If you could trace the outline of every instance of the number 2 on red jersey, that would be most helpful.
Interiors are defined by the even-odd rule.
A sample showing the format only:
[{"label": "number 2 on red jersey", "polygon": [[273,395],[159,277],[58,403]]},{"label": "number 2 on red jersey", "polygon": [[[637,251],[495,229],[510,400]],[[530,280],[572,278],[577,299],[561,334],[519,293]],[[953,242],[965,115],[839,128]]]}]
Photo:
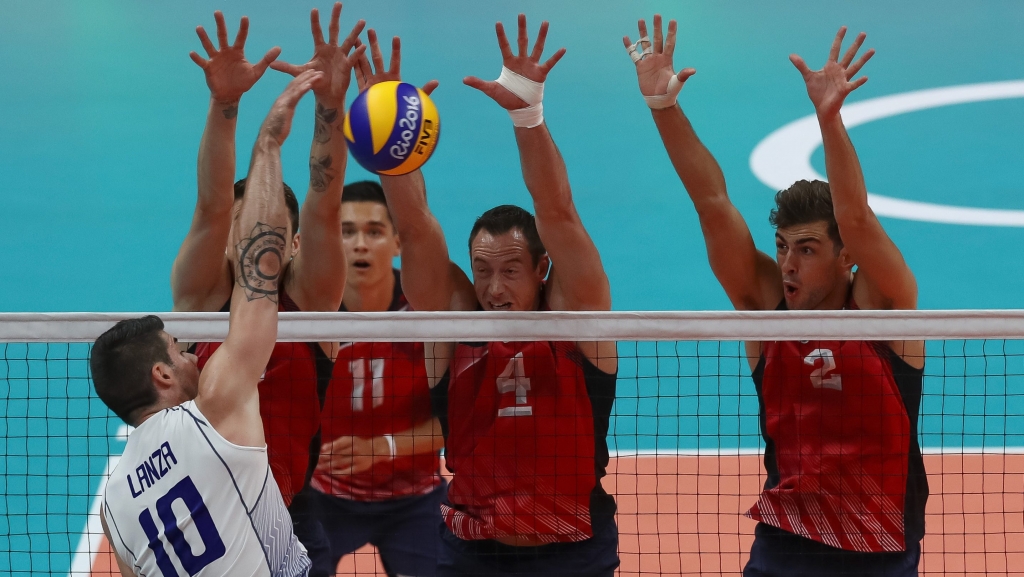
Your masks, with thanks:
[{"label": "number 2 on red jersey", "polygon": [[840,391],[842,390],[842,377],[838,374],[828,375],[837,368],[833,351],[829,349],[813,349],[804,359],[804,363],[811,366],[815,365],[817,360],[822,360],[822,366],[813,370],[810,374],[810,378],[812,385],[816,388],[825,388]]}]

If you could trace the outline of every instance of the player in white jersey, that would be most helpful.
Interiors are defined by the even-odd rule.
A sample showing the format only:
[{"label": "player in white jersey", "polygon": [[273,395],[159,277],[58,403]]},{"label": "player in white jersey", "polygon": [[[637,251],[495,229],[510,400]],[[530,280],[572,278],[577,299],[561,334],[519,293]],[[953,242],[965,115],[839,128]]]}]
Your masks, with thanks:
[{"label": "player in white jersey", "polygon": [[308,556],[293,534],[291,520],[269,466],[257,385],[277,339],[279,280],[291,253],[290,234],[281,173],[280,148],[290,129],[296,104],[323,73],[308,70],[294,79],[275,102],[256,139],[244,199],[233,216],[231,233],[234,279],[228,336],[199,374],[194,355],[182,353],[157,316],[122,321],[96,339],[90,361],[96,393],[123,421],[135,427],[103,493],[102,524],[123,576],[172,577],[255,576],[306,576],[310,566]]}]

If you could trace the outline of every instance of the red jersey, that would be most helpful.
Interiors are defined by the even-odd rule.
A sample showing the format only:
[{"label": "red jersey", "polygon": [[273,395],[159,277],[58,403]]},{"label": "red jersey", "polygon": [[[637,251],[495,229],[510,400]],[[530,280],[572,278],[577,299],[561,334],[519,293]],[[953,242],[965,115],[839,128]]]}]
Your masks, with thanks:
[{"label": "red jersey", "polygon": [[546,543],[581,541],[589,538],[614,516],[615,503],[600,484],[609,458],[606,440],[617,376],[601,372],[570,342],[493,342],[456,345],[448,374],[431,391],[435,414],[439,414],[446,441],[446,465],[454,476],[448,491],[448,502],[441,505],[443,519],[454,535],[466,540],[524,536]]},{"label": "red jersey", "polygon": [[[260,407],[271,469],[279,486],[286,505],[290,505],[293,496],[304,487],[311,469],[311,453],[320,424],[320,403],[317,386],[317,366],[316,357],[319,345],[312,343],[278,342],[275,346],[265,371],[258,385]],[[200,371],[221,343],[204,342],[196,345],[195,353],[198,357]],[[279,301],[279,311],[299,311],[298,307],[282,289]],[[222,311],[228,310],[226,304]]]},{"label": "red jersey", "polygon": [[[405,431],[432,419],[423,343],[366,343],[343,343],[336,358],[327,389],[322,417],[322,439],[325,444],[342,436],[373,437]],[[311,483],[314,488],[326,494],[361,501],[375,501],[428,493],[441,483],[439,452],[401,457],[374,465],[370,470],[358,474],[339,476],[315,472]],[[411,310],[401,290],[400,277],[395,270],[395,292],[389,311]]]},{"label": "red jersey", "polygon": [[861,341],[804,341],[800,342],[765,342],[762,357],[753,375],[758,391],[768,479],[760,499],[747,513],[748,517],[836,548],[865,552],[904,551],[907,542],[924,537],[924,506],[928,489],[916,433],[923,370],[910,367],[884,343]]}]

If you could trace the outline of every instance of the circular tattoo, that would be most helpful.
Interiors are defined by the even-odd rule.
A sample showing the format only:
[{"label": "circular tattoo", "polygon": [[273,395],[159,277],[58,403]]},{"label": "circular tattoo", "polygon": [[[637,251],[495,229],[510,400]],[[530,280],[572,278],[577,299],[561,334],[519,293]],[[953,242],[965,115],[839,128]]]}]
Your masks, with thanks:
[{"label": "circular tattoo", "polygon": [[286,243],[285,236],[286,228],[275,228],[263,223],[257,223],[248,237],[244,239],[237,245],[239,266],[238,283],[245,289],[248,299],[267,298],[275,300],[279,290],[278,286],[283,268]]}]

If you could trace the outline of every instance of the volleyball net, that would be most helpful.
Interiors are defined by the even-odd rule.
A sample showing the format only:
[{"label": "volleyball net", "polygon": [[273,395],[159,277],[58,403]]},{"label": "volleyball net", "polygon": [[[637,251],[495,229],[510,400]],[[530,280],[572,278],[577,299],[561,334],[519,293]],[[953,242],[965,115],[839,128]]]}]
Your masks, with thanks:
[{"label": "volleyball net", "polygon": [[[440,313],[282,313],[279,334],[282,343],[616,341],[619,368],[606,440],[610,456],[602,486],[615,499],[622,575],[737,574],[747,559],[756,522],[744,515],[757,501],[766,480],[760,406],[743,341],[803,341],[818,353],[806,365],[818,371],[817,393],[827,391],[840,371],[849,388],[867,364],[830,368],[827,348],[857,341],[927,340],[923,384],[916,429],[929,487],[921,566],[922,575],[1016,575],[1024,565],[1024,311],[798,311],[790,312]],[[97,495],[125,445],[127,429],[96,397],[88,373],[89,344],[116,321],[139,314],[0,314],[0,573],[12,575],[115,575],[100,528]],[[184,342],[217,342],[227,334],[227,315],[218,313],[161,313],[168,332]],[[377,385],[380,369],[371,363],[361,371],[360,407],[374,406],[390,393]],[[370,575],[380,568],[370,555],[356,555],[342,560],[342,573]],[[771,415],[811,401],[781,394],[795,403],[764,408]],[[534,378],[531,394],[539,394],[543,379]],[[786,430],[787,438],[799,438],[800,430]],[[321,377],[321,397],[331,385]],[[345,392],[355,410],[356,392]]]}]

